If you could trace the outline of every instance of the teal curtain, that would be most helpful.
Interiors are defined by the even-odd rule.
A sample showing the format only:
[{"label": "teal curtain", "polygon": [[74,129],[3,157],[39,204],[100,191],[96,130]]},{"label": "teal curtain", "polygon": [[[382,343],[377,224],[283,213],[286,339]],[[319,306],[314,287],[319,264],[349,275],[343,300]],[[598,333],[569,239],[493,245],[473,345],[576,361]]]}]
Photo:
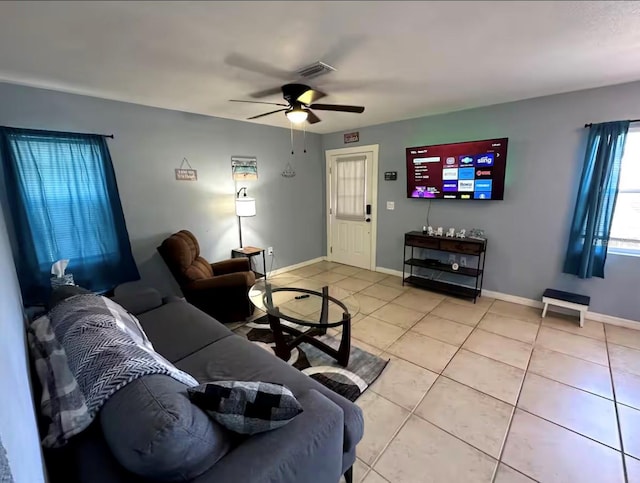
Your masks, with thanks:
[{"label": "teal curtain", "polygon": [[105,138],[98,135],[87,135],[9,128],[0,128],[0,144],[7,196],[16,244],[14,258],[25,304],[31,305],[45,303],[50,291],[51,264],[60,259],[70,259],[68,270],[73,275],[76,283],[96,292],[105,292],[124,282],[139,279],[139,274],[133,258],[109,150]]},{"label": "teal curtain", "polygon": [[590,128],[583,168],[563,271],[581,278],[603,277],[611,226],[617,196],[622,156],[629,127],[629,120],[594,124]]}]

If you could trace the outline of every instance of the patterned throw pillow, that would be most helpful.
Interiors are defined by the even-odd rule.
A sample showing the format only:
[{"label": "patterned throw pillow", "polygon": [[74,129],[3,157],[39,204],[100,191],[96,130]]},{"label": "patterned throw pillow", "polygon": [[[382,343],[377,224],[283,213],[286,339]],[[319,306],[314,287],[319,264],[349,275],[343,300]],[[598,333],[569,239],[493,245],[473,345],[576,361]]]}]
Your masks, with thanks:
[{"label": "patterned throw pillow", "polygon": [[188,389],[189,396],[192,402],[205,411],[216,421],[228,429],[237,433],[250,435],[278,428],[286,424],[304,410],[288,388],[279,384],[260,382],[226,381],[208,382]]}]

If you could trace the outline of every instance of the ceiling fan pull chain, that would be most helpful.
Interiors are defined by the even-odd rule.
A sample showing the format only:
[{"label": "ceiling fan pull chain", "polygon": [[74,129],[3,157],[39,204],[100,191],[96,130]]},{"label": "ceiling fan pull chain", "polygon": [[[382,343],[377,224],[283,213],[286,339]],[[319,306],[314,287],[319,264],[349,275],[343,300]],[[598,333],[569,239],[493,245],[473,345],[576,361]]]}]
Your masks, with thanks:
[{"label": "ceiling fan pull chain", "polygon": [[294,155],[294,151],[293,136],[293,123],[290,123],[290,128],[291,146],[291,155]]},{"label": "ceiling fan pull chain", "polygon": [[303,151],[306,155],[307,150],[306,149],[306,124],[303,124]]}]

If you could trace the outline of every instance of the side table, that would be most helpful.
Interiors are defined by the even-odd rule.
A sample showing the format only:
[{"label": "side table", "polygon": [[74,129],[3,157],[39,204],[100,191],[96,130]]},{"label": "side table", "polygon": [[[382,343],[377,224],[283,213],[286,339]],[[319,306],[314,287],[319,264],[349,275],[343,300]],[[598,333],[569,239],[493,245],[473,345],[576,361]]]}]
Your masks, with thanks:
[{"label": "side table", "polygon": [[[265,250],[262,248],[248,246],[245,247],[232,249],[231,255],[233,259],[234,258],[244,257],[249,258],[250,263],[253,271],[257,279],[262,278],[267,279],[266,259],[265,254]],[[262,273],[256,270],[258,268],[252,260],[255,257],[261,255],[262,255],[263,269]]]}]

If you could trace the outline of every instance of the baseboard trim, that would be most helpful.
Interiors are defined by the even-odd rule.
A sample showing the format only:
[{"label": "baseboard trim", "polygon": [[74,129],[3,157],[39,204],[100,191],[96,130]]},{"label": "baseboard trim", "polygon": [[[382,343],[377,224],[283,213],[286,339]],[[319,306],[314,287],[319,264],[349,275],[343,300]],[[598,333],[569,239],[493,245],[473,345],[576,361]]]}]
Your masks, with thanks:
[{"label": "baseboard trim", "polygon": [[401,277],[403,276],[403,272],[396,270],[386,268],[382,267],[376,267],[374,271],[390,275]]},{"label": "baseboard trim", "polygon": [[[482,295],[499,300],[536,308],[542,309],[543,305],[541,301],[528,298],[500,292],[483,289]],[[633,329],[640,329],[640,321],[636,321],[619,317],[588,311],[585,317],[590,320]],[[401,277],[403,274],[401,271],[382,267],[376,267],[376,271],[378,272]],[[558,307],[549,306],[548,312],[571,313],[575,312],[563,310],[558,310]]]},{"label": "baseboard trim", "polygon": [[326,260],[326,256],[322,256],[313,259],[302,262],[292,265],[280,268],[273,270],[269,273],[269,276],[273,276],[288,272],[297,269],[310,265]]}]

